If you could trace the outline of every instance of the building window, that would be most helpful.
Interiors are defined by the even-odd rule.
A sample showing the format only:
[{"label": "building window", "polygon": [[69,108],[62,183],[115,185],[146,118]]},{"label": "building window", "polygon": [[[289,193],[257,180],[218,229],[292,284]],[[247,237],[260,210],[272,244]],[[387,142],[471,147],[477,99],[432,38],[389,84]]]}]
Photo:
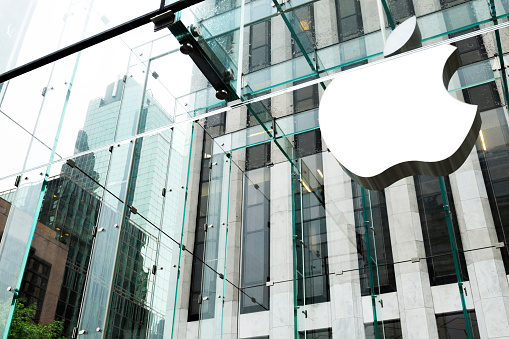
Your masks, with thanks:
[{"label": "building window", "polygon": [[415,15],[415,12],[412,0],[390,0],[388,3],[393,20],[400,24],[402,22],[411,16]]},{"label": "building window", "polygon": [[210,169],[213,140],[205,133],[204,138],[202,154],[202,166],[200,176],[200,186],[198,206],[195,234],[195,242],[194,246],[191,279],[190,296],[188,314],[188,321],[196,321],[202,319],[212,318],[214,315],[209,312],[200,315],[201,296],[204,264],[203,266],[205,241],[205,233],[203,225],[207,222],[207,210],[209,195]]},{"label": "building window", "polygon": [[242,263],[241,286],[242,290],[241,297],[240,314],[263,311],[269,309],[269,287],[266,286],[266,282],[270,280],[270,169],[266,167],[262,167],[248,172],[244,178],[244,208],[242,242]]},{"label": "building window", "polygon": [[270,163],[270,145],[271,147],[270,141],[266,143],[255,146],[250,147],[246,149],[246,171],[253,170],[258,168],[265,167]]},{"label": "building window", "polygon": [[[292,11],[289,15],[293,15],[293,19],[298,22],[298,26],[293,28],[296,36],[292,36],[292,57],[297,57],[303,55],[301,48],[303,48],[306,53],[311,53],[315,50],[314,41],[314,33],[315,29],[314,22],[314,8],[312,4],[310,5],[298,8]],[[296,40],[297,37],[298,43]]]},{"label": "building window", "polygon": [[[441,339],[460,338],[466,338],[466,326],[464,317],[463,312],[452,312],[454,313],[436,314],[436,318],[439,338]],[[480,338],[476,315],[474,310],[468,311],[468,315],[471,327],[473,338],[478,339]]]},{"label": "building window", "polygon": [[[453,283],[457,281],[450,242],[446,222],[446,218],[438,178],[429,176],[415,176],[414,179],[425,250],[431,286]],[[454,234],[458,250],[459,264],[463,280],[468,280],[468,276],[456,214],[449,178],[445,176],[445,185],[451,211],[451,219],[453,226]]]},{"label": "building window", "polygon": [[338,29],[339,42],[341,42],[354,38],[361,36],[363,33],[363,25],[361,12],[360,1],[358,0],[336,0],[336,10]]},{"label": "building window", "polygon": [[440,4],[442,9],[446,9],[463,3],[469,2],[472,0],[440,0]]},{"label": "building window", "polygon": [[[403,338],[402,333],[400,319],[394,320],[389,320],[377,323],[378,329],[379,337],[382,337],[386,339],[399,339]],[[364,323],[365,331],[365,335],[366,339],[376,339],[375,334],[373,323]],[[382,335],[383,332],[383,337]]]},{"label": "building window", "polygon": [[[482,36],[475,36],[475,37],[464,39],[454,43],[453,45],[457,47],[462,62],[462,66],[465,66],[477,62],[488,59],[486,49],[482,40]],[[449,34],[449,37],[452,38],[463,35],[467,33],[476,31],[479,27],[474,27],[467,30],[462,30],[461,32],[453,34]],[[458,73],[460,77],[468,73],[461,71]],[[491,67],[488,67],[486,70],[492,72]]]},{"label": "building window", "polygon": [[497,89],[495,82],[491,82],[484,84],[463,90],[463,93],[465,102],[477,105],[480,112],[490,110],[501,106],[502,104]]},{"label": "building window", "polygon": [[303,331],[299,331],[299,339],[332,339],[332,330],[333,329],[330,328],[326,329],[311,330]]},{"label": "building window", "polygon": [[[294,195],[296,220],[295,230],[297,238],[303,241],[296,244],[297,254],[297,271],[305,278],[297,280],[297,305],[305,305],[330,301],[328,262],[327,230],[325,208],[325,197],[323,181],[323,164],[321,150],[302,158],[301,171],[301,190]],[[297,145],[300,139],[305,140],[305,136],[296,135]]]},{"label": "building window", "polygon": [[210,116],[205,119],[204,128],[208,134],[210,134],[212,138],[219,136],[224,134],[226,125],[226,112],[221,113]]},{"label": "building window", "polygon": [[509,130],[505,114],[504,113],[504,108],[498,108],[492,110],[481,112],[482,124],[482,138],[478,138],[476,146],[491,209],[497,234],[498,240],[506,244],[501,252],[504,263],[506,274],[509,274],[509,257],[508,253],[509,235]]},{"label": "building window", "polygon": [[46,291],[51,270],[51,264],[50,264],[34,255],[35,250],[31,249],[24,275],[22,281],[20,291],[20,297],[26,299],[28,306],[35,303],[37,306],[35,315],[33,319],[35,322],[39,322],[44,301]]},{"label": "building window", "polygon": [[[255,117],[253,114],[256,114],[260,120],[264,123],[272,120],[271,111],[271,98],[268,98],[261,101],[255,102],[249,105],[247,111],[247,127],[251,127],[257,125],[259,125],[259,121]],[[265,95],[270,93],[270,91],[265,91],[257,94],[257,96]],[[250,96],[247,97],[250,98]]]},{"label": "building window", "polygon": [[270,66],[271,38],[271,24],[270,20],[266,20],[250,27],[250,34],[249,57],[249,72],[253,72],[266,67]]},{"label": "building window", "polygon": [[320,153],[322,150],[321,133],[319,129],[310,131],[295,135],[295,148],[300,157],[305,157],[313,154]]},{"label": "building window", "polygon": [[[366,191],[366,204],[372,217],[371,223],[374,228],[374,238],[370,237],[371,247],[376,249],[376,256],[371,252],[372,260],[372,268],[374,280],[374,286],[376,294],[392,292],[396,291],[396,285],[390,235],[385,194],[383,190],[378,191]],[[367,250],[361,190],[361,185],[351,180],[354,206],[355,224],[359,262],[359,272],[361,280],[361,293],[363,297],[371,294],[369,275],[369,259],[367,255]]]},{"label": "building window", "polygon": [[[319,102],[319,98],[318,83],[313,85],[309,86],[293,91],[293,97],[294,113],[297,113],[305,111],[316,108],[318,108]],[[304,79],[306,80],[294,82],[294,85],[297,85],[303,82],[309,81],[311,79]]]}]

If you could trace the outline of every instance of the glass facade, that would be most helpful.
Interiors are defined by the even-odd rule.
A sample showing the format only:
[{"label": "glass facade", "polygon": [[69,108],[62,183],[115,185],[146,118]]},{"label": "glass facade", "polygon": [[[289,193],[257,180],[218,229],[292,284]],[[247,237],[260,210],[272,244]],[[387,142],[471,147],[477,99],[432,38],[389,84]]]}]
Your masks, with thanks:
[{"label": "glass facade", "polygon": [[[32,322],[43,325],[62,320],[61,337],[72,338],[509,338],[509,169],[509,126],[507,65],[509,0],[229,0],[120,2],[93,0],[6,2],[0,3],[0,140],[2,147],[0,176],[0,335],[8,339],[10,327],[19,322],[16,300],[36,305]],[[448,42],[457,47],[462,64],[447,88],[452,99],[477,106],[483,123],[476,143],[462,167],[447,177],[414,176],[400,180],[384,190],[370,192],[352,180],[330,152],[320,132],[317,107],[331,80],[383,62],[383,45],[396,26],[415,14],[426,49]],[[370,99],[370,94],[357,87],[359,106]],[[368,137],[359,125],[357,138],[348,147]]]}]

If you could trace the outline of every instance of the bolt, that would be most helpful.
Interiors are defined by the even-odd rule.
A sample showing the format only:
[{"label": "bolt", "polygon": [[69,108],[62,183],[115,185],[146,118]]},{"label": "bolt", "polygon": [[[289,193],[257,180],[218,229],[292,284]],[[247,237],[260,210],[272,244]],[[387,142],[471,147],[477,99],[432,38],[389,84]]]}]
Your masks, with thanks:
[{"label": "bolt", "polygon": [[190,43],[185,43],[181,45],[180,48],[181,53],[182,53],[186,55],[190,55],[192,53],[194,48],[193,47]]},{"label": "bolt", "polygon": [[202,31],[201,26],[192,24],[190,27],[190,31],[193,37],[197,38],[201,36],[202,35]]},{"label": "bolt", "polygon": [[216,98],[220,100],[226,100],[228,96],[228,92],[226,90],[222,89],[217,91],[216,92]]}]

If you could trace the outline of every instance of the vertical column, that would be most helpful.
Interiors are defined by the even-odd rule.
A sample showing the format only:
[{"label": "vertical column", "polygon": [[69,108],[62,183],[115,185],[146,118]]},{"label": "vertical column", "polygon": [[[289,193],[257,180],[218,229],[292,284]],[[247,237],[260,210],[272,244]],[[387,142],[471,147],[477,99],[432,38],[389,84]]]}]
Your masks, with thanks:
[{"label": "vertical column", "polygon": [[290,163],[286,162],[282,162],[277,164],[271,168],[271,182],[270,193],[271,197],[270,220],[272,227],[270,233],[270,277],[272,282],[277,282],[270,289],[270,338],[294,338],[294,316],[293,277],[292,230],[292,206],[291,179],[290,175],[291,171]]},{"label": "vertical column", "polygon": [[414,183],[412,176],[395,183],[385,190],[393,255],[394,262],[406,261],[395,265],[395,273],[402,332],[404,338],[438,338],[438,334],[426,261],[422,259],[417,263],[407,261],[413,257],[425,258],[425,251]]},{"label": "vertical column", "polygon": [[474,305],[481,338],[509,338],[509,289],[500,250],[490,246],[498,242],[492,215],[480,165],[478,159],[475,146],[466,161],[459,170],[450,176],[456,210],[467,267]]},{"label": "vertical column", "polygon": [[[182,250],[178,286],[178,290],[176,290],[177,284],[178,262],[179,257],[178,253],[179,249],[179,245],[175,244],[172,249],[174,254],[172,257],[172,273],[168,290],[168,299],[176,302],[167,302],[167,308],[164,333],[169,336],[173,333],[173,338],[188,338],[187,322],[188,316],[193,258],[188,252]],[[192,250],[195,239],[195,235],[200,184],[201,164],[201,157],[203,145],[203,130],[197,123],[195,126],[193,140],[190,139],[190,130],[186,137],[186,146],[183,148],[188,151],[192,141],[192,154],[185,154],[183,163],[187,164],[189,160],[189,155],[191,158],[189,170],[189,183],[186,209],[184,212],[184,198],[179,201],[179,210],[177,219],[185,224],[182,230],[182,224],[176,224],[173,238],[179,241],[183,231],[183,244],[187,247]],[[198,329],[196,325],[193,329],[192,335],[197,335]],[[185,177],[188,173],[183,173],[182,184],[185,185]],[[175,322],[173,325],[173,318],[175,312]]]},{"label": "vertical column", "polygon": [[318,49],[331,45],[338,42],[338,37],[337,18],[335,4],[334,0],[329,0],[325,1],[319,1],[314,4],[314,16],[315,34],[321,38],[316,40],[317,48]]},{"label": "vertical column", "polygon": [[440,1],[438,0],[418,0],[420,1],[415,1],[413,2],[414,6],[415,14],[418,17],[431,13],[435,12],[441,9]]},{"label": "vertical column", "polygon": [[352,192],[351,179],[341,168],[331,153],[325,152],[323,156],[325,192],[329,269],[332,274],[330,278],[331,312],[333,338],[361,338],[365,336],[362,310],[361,293],[355,227],[354,211],[352,199]]},{"label": "vertical column", "polygon": [[[237,165],[244,169],[245,155],[245,150],[240,150],[233,153],[231,158],[236,165],[232,164],[231,168],[230,195],[228,229],[228,237],[225,278],[236,286],[240,286],[240,268],[241,248],[242,212],[243,180],[244,175]],[[223,329],[222,338],[229,339],[237,338],[237,326],[239,310],[239,290],[226,281],[224,295],[224,306]]]},{"label": "vertical column", "polygon": [[376,31],[380,30],[380,26],[378,12],[378,8],[377,1],[381,0],[360,0],[361,9],[364,34],[367,34]]}]

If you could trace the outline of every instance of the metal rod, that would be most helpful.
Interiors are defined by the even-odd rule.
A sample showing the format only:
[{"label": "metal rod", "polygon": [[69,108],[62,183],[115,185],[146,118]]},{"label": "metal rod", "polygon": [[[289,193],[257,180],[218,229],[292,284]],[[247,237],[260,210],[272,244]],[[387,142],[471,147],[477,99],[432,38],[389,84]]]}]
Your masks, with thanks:
[{"label": "metal rod", "polygon": [[362,207],[363,211],[364,225],[366,240],[367,253],[368,261],[368,266],[370,285],[371,298],[373,311],[373,319],[375,339],[379,339],[376,305],[376,297],[374,289],[374,281],[372,267],[371,258],[371,254],[369,234],[369,225],[370,221],[368,219],[367,215],[367,211],[365,197],[365,189],[361,186]]},{"label": "metal rod", "polygon": [[100,43],[149,23],[151,18],[170,10],[174,12],[177,12],[203,1],[204,0],[180,0],[165,7],[145,14],[137,18],[114,27],[110,29],[58,50],[45,56],[13,69],[0,75],[0,83],[3,83],[11,79],[63,58]]},{"label": "metal rod", "polygon": [[395,24],[393,19],[388,5],[386,1],[385,0],[381,0],[383,7],[385,11],[386,17],[387,15],[388,22],[392,30],[393,29],[394,31],[395,27]]},{"label": "metal rod", "polygon": [[[318,76],[318,72],[310,58],[301,42],[287,17],[278,1],[279,0],[272,0],[279,13],[281,13],[281,16],[283,20],[288,28],[295,42],[301,51],[308,64],[313,72],[315,72]],[[326,88],[325,84],[322,82],[320,82],[321,87],[325,90]],[[296,13],[292,13],[293,16]]]}]

